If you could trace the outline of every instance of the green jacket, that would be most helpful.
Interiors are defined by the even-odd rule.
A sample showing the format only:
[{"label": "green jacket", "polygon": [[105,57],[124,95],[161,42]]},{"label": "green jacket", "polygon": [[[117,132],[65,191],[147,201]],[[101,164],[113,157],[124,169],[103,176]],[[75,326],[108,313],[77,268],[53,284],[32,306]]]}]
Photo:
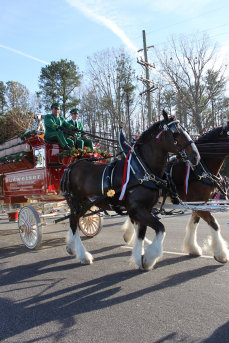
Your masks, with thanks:
[{"label": "green jacket", "polygon": [[[75,126],[73,127],[80,129],[78,130],[84,131],[84,129],[83,125],[80,121],[76,121],[75,125],[72,119],[68,121],[69,124]],[[77,132],[74,134],[78,137],[84,136],[83,135],[83,134],[79,132]]]},{"label": "green jacket", "polygon": [[66,121],[64,117],[60,116],[58,118],[56,117],[52,114],[47,114],[44,119],[45,132],[45,136],[50,134],[51,133],[56,132],[56,128],[59,126],[62,126],[70,129],[74,128],[74,125],[71,124]]}]

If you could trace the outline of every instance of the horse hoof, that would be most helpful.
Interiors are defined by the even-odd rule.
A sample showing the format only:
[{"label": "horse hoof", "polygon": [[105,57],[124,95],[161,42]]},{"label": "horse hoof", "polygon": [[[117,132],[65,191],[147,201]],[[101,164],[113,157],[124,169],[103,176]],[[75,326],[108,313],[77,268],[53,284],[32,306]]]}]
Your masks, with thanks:
[{"label": "horse hoof", "polygon": [[141,266],[140,264],[139,269],[143,272],[150,271],[151,269],[152,268],[148,268],[145,263],[144,256],[143,254],[141,257]]},{"label": "horse hoof", "polygon": [[88,252],[86,253],[84,258],[80,260],[81,264],[85,264],[89,265],[93,263],[93,256]]},{"label": "horse hoof", "polygon": [[80,261],[82,263],[80,264],[89,265],[93,263],[93,260],[84,259]]},{"label": "horse hoof", "polygon": [[68,254],[72,256],[76,256],[76,254],[72,249],[67,246],[66,245],[66,250]]},{"label": "horse hoof", "polygon": [[218,262],[224,264],[228,262],[228,259],[226,257],[222,258],[220,258],[216,256],[214,256],[214,259]]}]

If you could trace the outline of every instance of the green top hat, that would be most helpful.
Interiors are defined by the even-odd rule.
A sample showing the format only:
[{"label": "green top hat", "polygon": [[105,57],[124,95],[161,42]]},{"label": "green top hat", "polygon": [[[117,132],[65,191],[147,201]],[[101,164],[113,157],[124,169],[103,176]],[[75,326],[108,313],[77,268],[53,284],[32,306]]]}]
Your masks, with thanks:
[{"label": "green top hat", "polygon": [[61,107],[60,103],[56,102],[54,103],[52,103],[51,108],[52,109],[56,107],[59,107],[57,108],[61,109]]},{"label": "green top hat", "polygon": [[79,112],[79,109],[78,108],[74,108],[70,110],[70,112],[71,114]]}]

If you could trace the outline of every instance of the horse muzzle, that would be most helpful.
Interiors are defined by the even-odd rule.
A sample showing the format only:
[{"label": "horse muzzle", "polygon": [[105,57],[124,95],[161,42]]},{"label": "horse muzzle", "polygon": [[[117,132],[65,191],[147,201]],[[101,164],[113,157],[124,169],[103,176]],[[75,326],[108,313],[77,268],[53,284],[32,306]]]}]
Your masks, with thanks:
[{"label": "horse muzzle", "polygon": [[[186,152],[186,150],[184,147],[179,153],[183,162],[187,163],[185,164],[190,164],[191,166],[195,166],[199,164],[200,160],[200,155],[198,150],[194,142],[190,142],[189,147]],[[192,153],[189,153],[188,151],[190,148],[192,151]]]}]

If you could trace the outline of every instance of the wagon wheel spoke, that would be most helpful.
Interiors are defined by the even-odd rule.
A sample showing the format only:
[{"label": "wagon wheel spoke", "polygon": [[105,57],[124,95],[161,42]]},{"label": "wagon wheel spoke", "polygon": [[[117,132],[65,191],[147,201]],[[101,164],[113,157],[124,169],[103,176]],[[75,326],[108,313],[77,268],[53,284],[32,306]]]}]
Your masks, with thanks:
[{"label": "wagon wheel spoke", "polygon": [[19,231],[21,238],[23,242],[29,249],[33,249],[39,246],[41,242],[42,236],[42,231],[40,223],[40,219],[38,214],[36,210],[31,206],[25,206],[20,210],[19,215],[18,221]]},{"label": "wagon wheel spoke", "polygon": [[[91,237],[95,236],[96,235],[99,233],[102,227],[102,220],[103,218],[98,214],[92,214],[91,216],[85,217],[81,217],[79,221],[79,226],[81,230],[86,236]],[[98,210],[98,208],[94,206],[86,213],[89,214],[94,211]]]}]

